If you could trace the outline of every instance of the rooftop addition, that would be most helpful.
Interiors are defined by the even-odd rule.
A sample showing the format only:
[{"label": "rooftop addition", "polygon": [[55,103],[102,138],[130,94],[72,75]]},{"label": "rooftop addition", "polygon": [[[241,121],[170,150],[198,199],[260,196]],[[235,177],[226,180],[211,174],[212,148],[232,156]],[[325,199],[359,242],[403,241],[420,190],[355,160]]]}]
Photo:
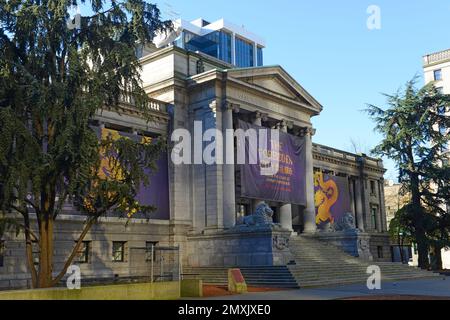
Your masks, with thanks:
[{"label": "rooftop addition", "polygon": [[265,47],[265,41],[258,36],[250,32],[243,27],[240,27],[225,20],[221,19],[211,23],[201,18],[190,22],[181,19],[174,21],[174,31],[170,34],[163,34],[157,37],[154,41],[155,47],[161,48],[170,45],[174,45],[190,51],[203,53],[239,67],[254,67],[263,65],[263,50]]}]

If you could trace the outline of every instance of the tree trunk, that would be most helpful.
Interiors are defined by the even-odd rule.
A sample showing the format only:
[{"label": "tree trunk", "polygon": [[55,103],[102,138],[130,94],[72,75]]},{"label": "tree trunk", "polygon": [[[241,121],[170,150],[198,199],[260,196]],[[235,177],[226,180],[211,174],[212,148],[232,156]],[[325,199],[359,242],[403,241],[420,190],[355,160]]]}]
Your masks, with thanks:
[{"label": "tree trunk", "polygon": [[33,242],[31,238],[30,229],[30,224],[28,212],[26,212],[24,216],[25,228],[26,253],[27,263],[29,269],[31,274],[32,283],[32,287],[35,288],[37,287],[37,281],[38,277],[34,263],[33,250]]},{"label": "tree trunk", "polygon": [[66,273],[69,267],[72,263],[76,256],[81,246],[83,241],[87,234],[91,229],[96,220],[94,219],[89,219],[86,224],[83,231],[80,236],[74,248],[73,249],[71,254],[64,264],[63,268],[57,276],[51,282],[51,286],[54,286],[58,284],[62,279]]},{"label": "tree trunk", "polygon": [[435,265],[433,269],[433,270],[438,271],[442,270],[443,269],[442,256],[442,246],[436,245],[435,247],[434,245],[435,257]]},{"label": "tree trunk", "polygon": [[[429,251],[427,238],[426,231],[424,227],[425,214],[424,210],[422,206],[420,194],[420,180],[418,174],[412,169],[410,175],[411,181],[411,194],[412,204],[411,208],[413,212],[413,221],[415,229],[415,237],[417,242],[418,248],[418,264],[420,268],[428,270],[430,266],[428,254],[429,254]],[[414,159],[411,155],[411,164],[415,163],[412,161]],[[412,164],[413,169],[415,167]]]},{"label": "tree trunk", "polygon": [[399,235],[399,249],[401,261],[403,263],[405,263],[403,248],[403,243],[402,236]]},{"label": "tree trunk", "polygon": [[423,269],[428,270],[430,266],[429,258],[428,256],[429,252],[428,245],[425,233],[423,230],[420,230],[416,231],[416,237],[418,252],[418,266]]},{"label": "tree trunk", "polygon": [[39,248],[40,246],[39,261],[38,286],[40,288],[48,288],[52,286],[53,257],[53,220],[50,218],[44,219],[40,224],[40,237]]}]

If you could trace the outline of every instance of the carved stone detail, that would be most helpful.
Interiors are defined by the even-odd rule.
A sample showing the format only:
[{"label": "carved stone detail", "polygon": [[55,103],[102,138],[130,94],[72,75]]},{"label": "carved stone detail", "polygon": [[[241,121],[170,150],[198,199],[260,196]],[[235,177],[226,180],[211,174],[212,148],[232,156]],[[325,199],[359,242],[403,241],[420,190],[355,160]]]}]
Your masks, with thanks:
[{"label": "carved stone detail", "polygon": [[232,113],[239,113],[240,111],[240,105],[238,104],[232,103],[228,101],[224,101],[222,108],[224,110],[222,111],[231,110],[234,112]]},{"label": "carved stone detail", "polygon": [[248,227],[267,226],[274,226],[273,219],[273,215],[274,213],[267,203],[261,201],[257,206],[254,214],[247,216],[243,217],[239,219],[237,224],[238,226],[243,225]]}]

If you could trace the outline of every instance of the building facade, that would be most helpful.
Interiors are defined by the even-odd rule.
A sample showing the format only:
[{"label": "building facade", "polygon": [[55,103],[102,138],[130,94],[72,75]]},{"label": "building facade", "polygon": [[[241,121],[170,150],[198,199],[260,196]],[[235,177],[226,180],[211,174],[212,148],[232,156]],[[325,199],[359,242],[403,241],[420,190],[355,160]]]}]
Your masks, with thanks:
[{"label": "building facade", "polygon": [[[434,83],[435,87],[443,94],[450,94],[450,49],[449,49],[429,54],[423,57],[423,65],[424,79],[426,84],[430,83]],[[450,269],[450,248],[446,248],[441,251],[443,267],[445,269]],[[448,156],[443,165],[448,165],[450,161],[450,143],[441,151]],[[450,115],[450,110],[446,109],[443,107],[437,110],[443,114]],[[447,212],[450,210],[450,201],[446,206]],[[417,264],[417,256],[414,254],[414,264]],[[450,134],[447,130],[446,134]],[[440,127],[435,129],[440,130]]]},{"label": "building facade", "polygon": [[[450,49],[423,56],[423,68],[425,84],[433,83],[440,93],[450,94]],[[387,211],[388,222],[394,218],[396,212],[408,202],[410,196],[408,194],[402,195],[400,193],[401,185],[393,183],[385,187],[386,213]],[[443,249],[441,253],[443,262],[443,268],[446,269],[450,268],[450,251],[447,249]],[[418,254],[414,243],[412,244],[412,248],[410,264],[416,266],[418,265]],[[440,109],[438,110],[445,114],[449,114],[450,110]],[[444,153],[450,151],[450,146],[449,146],[443,150]],[[398,251],[398,247],[397,243],[393,243],[393,247]],[[399,254],[394,254],[398,258]]]},{"label": "building facade", "polygon": [[[391,226],[391,222],[395,217],[396,212],[409,202],[410,198],[409,194],[402,194],[401,189],[402,185],[393,181],[385,181],[384,196],[385,200],[387,223],[389,229]],[[391,244],[392,242],[391,250],[392,260],[398,262],[409,263],[414,265],[413,256],[413,250],[417,250],[408,242],[404,241],[403,235],[398,232],[393,231],[391,234]],[[415,258],[417,260],[417,252]]]},{"label": "building facade", "polygon": [[423,57],[424,78],[426,83],[435,82],[435,86],[439,89],[446,94],[450,94],[450,49],[430,54]]},{"label": "building facade", "polygon": [[[425,83],[427,84],[433,82],[435,86],[441,93],[446,94],[450,94],[450,49],[430,54],[423,57],[423,67]],[[439,112],[450,116],[450,110],[445,110],[445,108],[440,108]],[[450,159],[450,145],[448,145],[446,149],[442,152],[448,153]]]},{"label": "building facade", "polygon": [[[121,132],[130,135],[153,136],[170,135],[179,128],[194,132],[196,123],[201,123],[202,133],[212,128],[222,131],[235,128],[240,121],[264,128],[277,128],[289,136],[304,139],[304,162],[305,204],[297,204],[267,199],[257,199],[243,196],[242,189],[243,179],[238,165],[222,164],[189,164],[175,165],[171,159],[173,144],[159,169],[165,171],[160,178],[167,181],[155,185],[149,195],[158,192],[158,201],[163,201],[157,212],[150,220],[135,218],[128,222],[113,216],[103,217],[87,236],[78,262],[85,278],[112,278],[137,276],[132,253],[134,249],[145,248],[155,244],[159,246],[180,246],[183,266],[212,266],[281,265],[289,263],[289,258],[282,256],[286,247],[276,243],[282,257],[275,258],[272,249],[272,240],[305,234],[340,243],[347,235],[333,230],[333,223],[318,223],[317,215],[322,205],[318,200],[319,180],[339,187],[339,193],[343,198],[343,205],[333,212],[333,203],[328,209],[338,216],[349,213],[359,231],[351,234],[357,247],[363,236],[368,258],[378,261],[391,261],[384,200],[384,170],[382,161],[363,154],[354,154],[313,143],[314,131],[311,121],[312,117],[319,116],[324,107],[280,66],[257,66],[263,62],[256,53],[264,44],[255,38],[245,38],[253,47],[253,61],[247,56],[245,63],[240,61],[238,48],[233,48],[231,56],[221,41],[229,41],[222,33],[230,32],[232,39],[243,39],[243,33],[222,21],[213,32],[219,39],[215,50],[210,51],[202,39],[187,40],[189,28],[185,27],[179,35],[185,45],[166,45],[159,49],[152,45],[144,48],[141,53],[142,77],[143,85],[151,100],[149,107],[152,113],[152,121],[146,121],[129,103],[123,102],[120,112],[107,109],[100,111],[92,123],[102,132]],[[274,239],[270,230],[269,249],[253,260],[236,256],[220,245],[224,238],[231,238],[235,242],[259,234],[264,240],[268,232],[242,232],[235,229],[239,218],[253,213],[261,200],[265,200],[274,212],[274,221],[282,227]],[[0,249],[0,287],[27,287],[30,283],[25,260],[24,237],[10,234],[3,238]],[[55,272],[61,268],[79,234],[84,218],[67,203],[64,213],[56,224]],[[212,26],[201,20],[191,23],[200,29]],[[203,254],[209,250],[215,250],[214,254]],[[163,203],[167,194],[167,206]]]}]

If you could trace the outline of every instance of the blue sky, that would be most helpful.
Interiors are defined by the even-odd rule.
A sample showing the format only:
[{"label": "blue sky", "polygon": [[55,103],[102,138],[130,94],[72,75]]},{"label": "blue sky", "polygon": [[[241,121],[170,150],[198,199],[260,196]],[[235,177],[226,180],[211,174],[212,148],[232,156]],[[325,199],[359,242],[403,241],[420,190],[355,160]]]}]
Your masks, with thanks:
[{"label": "blue sky", "polygon": [[[263,37],[267,43],[264,60],[265,65],[281,65],[308,91],[324,106],[323,113],[312,121],[317,131],[314,142],[350,151],[352,138],[363,151],[368,151],[378,143],[381,137],[373,131],[374,124],[361,110],[365,108],[366,102],[384,106],[385,100],[381,93],[393,93],[416,74],[422,76],[422,55],[450,48],[450,2],[445,0],[347,0],[343,1],[321,0],[229,0],[225,1],[185,0],[164,0],[155,1],[166,16],[173,10],[187,21],[202,17],[211,22],[222,17]],[[369,16],[366,11],[369,5],[378,5],[381,10],[381,30],[368,30],[366,23]],[[397,174],[391,161],[385,161],[387,179],[396,179]],[[418,84],[424,84],[421,77]]]}]

